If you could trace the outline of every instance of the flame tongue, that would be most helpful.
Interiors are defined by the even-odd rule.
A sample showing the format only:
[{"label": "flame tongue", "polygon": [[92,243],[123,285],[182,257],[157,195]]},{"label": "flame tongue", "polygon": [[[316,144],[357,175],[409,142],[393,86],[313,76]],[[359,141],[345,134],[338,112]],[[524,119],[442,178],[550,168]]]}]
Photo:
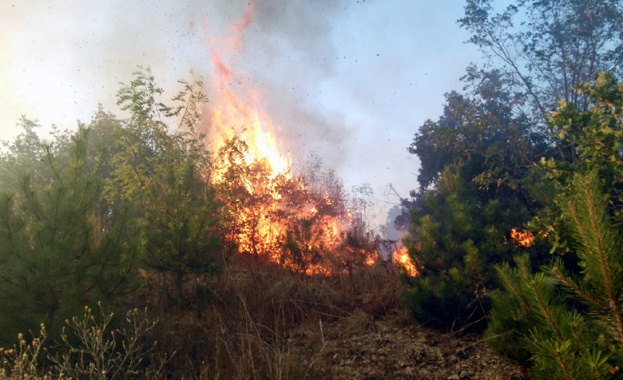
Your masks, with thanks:
[{"label": "flame tongue", "polygon": [[[214,39],[211,48],[211,58],[215,71],[213,87],[217,90],[216,104],[211,111],[210,136],[209,146],[212,152],[218,153],[225,145],[229,141],[234,138],[239,138],[247,144],[248,149],[244,154],[245,164],[252,164],[257,161],[265,161],[271,171],[272,176],[289,173],[290,163],[290,158],[281,154],[275,136],[275,130],[271,118],[257,105],[259,96],[250,86],[244,86],[245,80],[231,69],[235,64],[236,53],[241,49],[244,31],[252,21],[257,6],[251,1],[246,11],[239,21],[234,24],[229,38],[222,38]],[[238,84],[244,87],[241,94],[235,93],[234,84]],[[240,94],[249,100],[242,101]],[[229,62],[224,58],[229,56]]]},{"label": "flame tongue", "polygon": [[270,118],[259,111],[243,104],[232,91],[226,89],[221,91],[217,100],[217,104],[211,115],[211,124],[213,131],[211,138],[211,150],[218,153],[228,140],[238,137],[247,144],[248,150],[244,154],[245,163],[250,164],[264,160],[268,166],[273,176],[289,173],[290,163],[289,157],[281,155],[277,146],[274,130]]},{"label": "flame tongue", "polygon": [[402,246],[399,248],[396,247],[392,255],[392,260],[395,265],[398,265],[405,269],[406,274],[412,277],[416,277],[419,273],[410,256],[409,255],[407,246]]},{"label": "flame tongue", "polygon": [[[291,178],[291,158],[280,153],[272,120],[259,106],[259,97],[256,92],[245,84],[245,80],[237,77],[223,57],[229,57],[232,62],[241,44],[243,31],[251,21],[255,7],[251,5],[240,21],[234,25],[234,37],[230,40],[219,40],[218,46],[227,50],[212,48],[212,60],[215,70],[214,87],[218,92],[211,111],[207,146],[216,154],[215,166],[212,176],[212,182],[224,190],[227,211],[232,219],[234,239],[237,243],[239,252],[266,257],[288,268],[310,274],[329,274],[333,272],[322,257],[343,249],[344,239],[341,226],[348,224],[348,216],[344,214],[343,205],[325,194],[320,194],[305,188],[303,181]],[[376,260],[365,260],[366,264],[371,265]]]},{"label": "flame tongue", "polygon": [[[289,173],[290,158],[280,154],[277,144],[273,124],[269,116],[262,112],[260,108],[247,105],[228,86],[227,78],[219,77],[219,92],[216,101],[216,105],[211,114],[211,135],[210,147],[213,152],[218,152],[232,138],[239,138],[247,143],[248,151],[243,153],[246,164],[251,164],[257,161],[265,160],[273,175]],[[227,76],[231,75],[229,70],[218,70],[221,74]]]}]

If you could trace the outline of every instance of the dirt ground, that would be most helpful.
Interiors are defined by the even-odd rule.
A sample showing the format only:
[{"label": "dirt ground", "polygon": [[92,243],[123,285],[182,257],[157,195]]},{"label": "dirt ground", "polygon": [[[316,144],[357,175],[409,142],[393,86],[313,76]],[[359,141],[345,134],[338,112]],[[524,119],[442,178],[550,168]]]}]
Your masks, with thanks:
[{"label": "dirt ground", "polygon": [[[519,366],[510,362],[485,345],[480,336],[472,336],[457,337],[413,324],[399,311],[392,312],[380,320],[372,320],[364,311],[356,311],[348,317],[320,325],[297,330],[291,337],[291,344],[304,357],[308,358],[304,364],[310,365],[311,370],[310,378],[355,379],[442,379],[446,380],[477,379],[504,379],[519,380],[528,378],[523,369]],[[318,330],[322,330],[320,335],[321,342],[317,342]]]}]

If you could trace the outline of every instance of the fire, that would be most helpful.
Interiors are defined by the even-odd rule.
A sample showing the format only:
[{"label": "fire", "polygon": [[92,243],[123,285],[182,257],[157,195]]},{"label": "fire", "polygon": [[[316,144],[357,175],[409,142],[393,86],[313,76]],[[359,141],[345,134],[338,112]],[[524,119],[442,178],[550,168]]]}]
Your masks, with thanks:
[{"label": "fire", "polygon": [[336,260],[330,261],[327,256],[341,257],[339,252],[356,252],[342,261],[342,265],[352,264],[354,257],[368,265],[374,264],[377,252],[350,248],[347,237],[351,215],[340,200],[330,196],[326,188],[323,192],[307,190],[302,178],[293,178],[290,157],[281,153],[277,138],[277,128],[267,113],[262,110],[257,91],[245,85],[246,81],[233,71],[234,59],[242,41],[242,32],[251,22],[255,7],[252,3],[240,21],[234,25],[231,39],[214,40],[211,52],[211,58],[215,70],[213,88],[217,90],[216,98],[212,100],[206,144],[215,157],[211,181],[221,191],[231,220],[233,238],[237,243],[239,253],[265,257],[290,269],[311,275],[336,273]]},{"label": "fire", "polygon": [[412,277],[416,277],[419,273],[410,256],[409,255],[408,250],[406,246],[402,246],[395,249],[392,255],[392,260],[394,264],[403,267],[408,275]]},{"label": "fire", "polygon": [[[248,150],[244,155],[244,163],[249,164],[264,160],[271,171],[272,177],[280,174],[289,175],[289,170],[291,163],[290,157],[281,154],[277,144],[274,125],[271,119],[257,104],[259,95],[248,86],[243,90],[244,94],[249,100],[245,102],[236,92],[233,87],[234,83],[244,84],[244,78],[236,75],[232,68],[235,63],[235,54],[241,47],[243,32],[251,22],[256,8],[255,3],[250,2],[246,12],[238,22],[234,24],[230,39],[222,38],[214,40],[211,49],[211,58],[215,73],[213,87],[218,91],[215,106],[211,109],[210,124],[211,130],[209,147],[212,152],[219,152],[232,138],[240,138],[247,144]],[[230,57],[228,63],[226,57]]]},{"label": "fire", "polygon": [[364,264],[367,266],[371,266],[375,265],[378,261],[379,259],[378,255],[371,255],[366,253],[368,252],[363,252],[361,253],[365,255],[365,259]]},{"label": "fire", "polygon": [[521,247],[528,248],[534,245],[534,234],[529,231],[524,231],[522,232],[513,227],[510,234],[512,244],[516,246]]},{"label": "fire", "polygon": [[228,88],[222,86],[216,102],[216,106],[211,115],[211,125],[215,133],[211,138],[210,147],[213,152],[218,152],[225,146],[226,142],[236,137],[243,138],[249,149],[244,155],[244,163],[249,164],[259,161],[265,160],[273,176],[280,174],[289,175],[290,157],[281,155],[277,146],[273,124],[269,117],[256,108],[251,107],[243,103],[238,96]]}]

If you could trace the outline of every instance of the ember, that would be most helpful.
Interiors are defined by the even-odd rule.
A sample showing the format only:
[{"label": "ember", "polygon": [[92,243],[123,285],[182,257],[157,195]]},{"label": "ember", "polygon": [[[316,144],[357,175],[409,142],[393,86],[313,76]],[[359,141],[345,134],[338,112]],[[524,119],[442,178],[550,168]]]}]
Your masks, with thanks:
[{"label": "ember", "polygon": [[516,246],[521,247],[528,248],[534,245],[534,236],[532,232],[528,231],[520,231],[513,227],[510,234],[512,244]]}]

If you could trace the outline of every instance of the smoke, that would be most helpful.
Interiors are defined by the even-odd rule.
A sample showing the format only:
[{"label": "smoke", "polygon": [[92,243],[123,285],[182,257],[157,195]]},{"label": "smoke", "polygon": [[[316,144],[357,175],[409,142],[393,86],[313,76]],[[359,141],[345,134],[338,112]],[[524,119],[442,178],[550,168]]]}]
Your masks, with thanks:
[{"label": "smoke", "polygon": [[[59,124],[63,127],[75,127],[76,118],[87,122],[100,103],[116,114],[115,95],[121,83],[129,83],[137,66],[150,67],[159,85],[172,94],[178,89],[177,79],[188,78],[190,70],[210,83],[214,70],[223,69],[211,59],[214,49],[221,49],[229,69],[239,77],[230,80],[245,83],[259,92],[253,94],[278,127],[278,137],[284,151],[290,151],[296,160],[309,151],[316,151],[334,170],[348,161],[347,141],[352,129],[343,110],[327,108],[322,104],[323,86],[333,81],[338,73],[337,66],[341,58],[335,37],[335,30],[355,2],[351,0],[329,0],[285,2],[280,0],[249,0],[183,1],[111,0],[104,2],[86,2],[79,0],[53,0],[43,3],[36,0],[25,0],[0,4],[0,12],[8,16],[2,26],[2,47],[20,59],[10,60],[12,67],[1,66],[5,88],[16,88],[13,92],[0,100],[7,104],[15,103],[14,113],[6,116],[13,125],[22,114],[40,119],[43,125]],[[215,98],[217,88],[206,88],[209,98]],[[19,30],[18,39],[8,38],[13,30]]]},{"label": "smoke", "polygon": [[118,82],[128,82],[139,65],[152,68],[162,87],[174,89],[177,79],[186,75],[190,69],[202,67],[206,54],[197,54],[199,42],[197,13],[202,14],[202,2],[142,1],[111,0],[104,2],[93,2],[77,0],[52,0],[44,2],[32,0],[1,1],[0,10],[4,20],[0,24],[1,46],[6,55],[0,64],[0,84],[11,91],[0,91],[0,103],[13,105],[1,120],[3,132],[23,114],[40,120],[43,125],[57,124],[62,127],[75,128],[75,119],[88,120],[97,108],[99,102],[108,110],[115,111],[115,95],[120,86]]},{"label": "smoke", "polygon": [[339,21],[351,1],[313,1],[285,2],[277,0],[262,0],[252,3],[246,1],[234,2],[222,0],[214,3],[214,20],[207,28],[212,45],[224,44],[223,38],[232,33],[236,35],[233,43],[226,44],[228,48],[237,51],[236,55],[230,59],[231,69],[241,76],[237,80],[248,82],[249,86],[262,92],[259,96],[261,104],[277,125],[277,134],[283,149],[290,152],[298,160],[303,152],[316,151],[334,168],[344,161],[345,150],[336,149],[349,137],[344,113],[319,111],[322,106],[319,102],[320,84],[330,81],[336,74],[336,60],[338,49],[334,41],[333,28]]},{"label": "smoke", "polygon": [[[236,77],[230,79],[256,89],[252,96],[274,121],[283,150],[291,152],[295,161],[311,150],[323,158],[325,166],[335,169],[348,186],[371,181],[378,195],[390,181],[405,194],[415,186],[416,159],[406,153],[406,147],[425,118],[436,118],[442,110],[443,93],[462,86],[458,81],[468,63],[477,57],[477,50],[466,52],[461,42],[467,38],[451,27],[462,14],[462,3],[361,0],[131,0],[84,1],[80,0],[2,0],[0,4],[0,52],[0,104],[4,107],[0,119],[1,139],[14,133],[14,125],[23,113],[47,126],[55,124],[62,128],[76,128],[76,119],[88,122],[100,102],[105,109],[117,114],[116,95],[120,82],[128,83],[138,65],[150,68],[168,98],[177,92],[179,78],[190,79],[190,71],[209,83],[217,67],[211,59],[211,53],[239,30],[236,54],[222,57]],[[208,97],[214,99],[217,88],[206,88]]]}]

